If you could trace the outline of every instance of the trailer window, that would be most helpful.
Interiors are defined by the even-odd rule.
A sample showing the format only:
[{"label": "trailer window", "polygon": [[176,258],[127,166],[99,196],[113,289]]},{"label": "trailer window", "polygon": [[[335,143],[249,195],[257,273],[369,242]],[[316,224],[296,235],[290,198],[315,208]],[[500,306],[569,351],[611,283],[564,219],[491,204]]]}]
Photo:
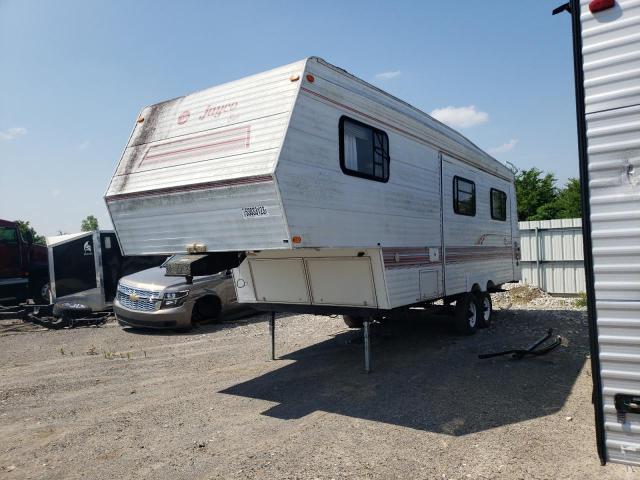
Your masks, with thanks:
[{"label": "trailer window", "polygon": [[506,214],[507,196],[505,192],[492,188],[490,191],[491,215],[492,219],[496,220],[505,221],[506,219]]},{"label": "trailer window", "polygon": [[454,177],[453,186],[454,191],[453,200],[455,213],[470,216],[475,216],[476,212],[476,206],[475,183],[469,180],[456,176]]},{"label": "trailer window", "polygon": [[389,140],[385,132],[347,117],[342,117],[339,124],[340,144],[340,165],[344,173],[373,180],[384,182],[388,181],[389,175]]},{"label": "trailer window", "polygon": [[18,242],[17,237],[17,231],[15,228],[5,227],[0,227],[0,244],[11,245],[17,245]]}]

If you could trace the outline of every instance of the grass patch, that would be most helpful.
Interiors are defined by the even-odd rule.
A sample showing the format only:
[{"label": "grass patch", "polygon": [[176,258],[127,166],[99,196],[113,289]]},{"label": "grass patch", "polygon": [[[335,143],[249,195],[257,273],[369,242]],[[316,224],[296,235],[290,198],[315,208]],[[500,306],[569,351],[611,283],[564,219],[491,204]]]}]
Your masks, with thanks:
[{"label": "grass patch", "polygon": [[586,307],[587,305],[587,296],[586,292],[579,292],[578,296],[579,297],[574,300],[574,305],[577,307]]}]

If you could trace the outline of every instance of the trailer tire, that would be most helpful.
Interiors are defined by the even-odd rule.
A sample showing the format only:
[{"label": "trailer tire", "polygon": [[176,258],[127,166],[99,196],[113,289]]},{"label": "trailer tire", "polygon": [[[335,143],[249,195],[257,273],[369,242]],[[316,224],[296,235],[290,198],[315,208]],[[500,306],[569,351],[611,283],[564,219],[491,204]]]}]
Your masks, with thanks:
[{"label": "trailer tire", "polygon": [[478,328],[488,328],[492,322],[493,316],[492,300],[490,294],[487,292],[476,292],[475,294],[478,313]]},{"label": "trailer tire", "polygon": [[34,300],[39,304],[44,305],[48,305],[52,303],[52,296],[50,286],[48,280],[44,280],[39,282],[35,291],[34,292]]},{"label": "trailer tire", "polygon": [[357,328],[363,328],[365,317],[361,316],[347,315],[343,315],[343,320],[347,327],[356,329]]},{"label": "trailer tire", "polygon": [[471,293],[463,293],[456,301],[454,316],[454,326],[457,333],[463,335],[471,335],[475,333],[478,327],[478,309],[475,295]]},{"label": "trailer tire", "polygon": [[83,318],[91,314],[92,312],[91,308],[81,304],[67,303],[56,303],[53,307],[53,316],[62,318],[67,319],[74,319]]}]

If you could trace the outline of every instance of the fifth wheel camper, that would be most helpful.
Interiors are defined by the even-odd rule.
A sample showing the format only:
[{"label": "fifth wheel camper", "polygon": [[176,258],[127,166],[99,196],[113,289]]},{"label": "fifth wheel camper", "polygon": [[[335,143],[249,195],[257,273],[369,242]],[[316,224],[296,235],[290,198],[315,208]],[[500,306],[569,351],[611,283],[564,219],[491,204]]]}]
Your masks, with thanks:
[{"label": "fifth wheel camper", "polygon": [[413,106],[314,56],[285,66],[141,109],[128,143],[104,198],[125,255],[181,254],[179,273],[193,275],[187,264],[199,262],[198,275],[232,268],[238,301],[268,310],[343,314],[349,326],[360,326],[364,320],[444,298],[448,303],[456,301],[456,326],[461,333],[471,333],[491,322],[491,293],[504,283],[520,279],[518,224],[513,172],[458,133]]}]

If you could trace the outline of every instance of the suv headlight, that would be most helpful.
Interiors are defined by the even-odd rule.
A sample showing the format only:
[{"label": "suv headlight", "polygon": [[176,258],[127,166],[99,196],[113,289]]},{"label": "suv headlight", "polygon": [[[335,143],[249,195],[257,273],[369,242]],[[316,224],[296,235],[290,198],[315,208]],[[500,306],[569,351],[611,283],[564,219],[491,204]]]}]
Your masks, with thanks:
[{"label": "suv headlight", "polygon": [[189,292],[187,289],[186,291],[170,292],[165,293],[163,299],[161,308],[174,308],[182,305],[186,300],[188,296]]}]

